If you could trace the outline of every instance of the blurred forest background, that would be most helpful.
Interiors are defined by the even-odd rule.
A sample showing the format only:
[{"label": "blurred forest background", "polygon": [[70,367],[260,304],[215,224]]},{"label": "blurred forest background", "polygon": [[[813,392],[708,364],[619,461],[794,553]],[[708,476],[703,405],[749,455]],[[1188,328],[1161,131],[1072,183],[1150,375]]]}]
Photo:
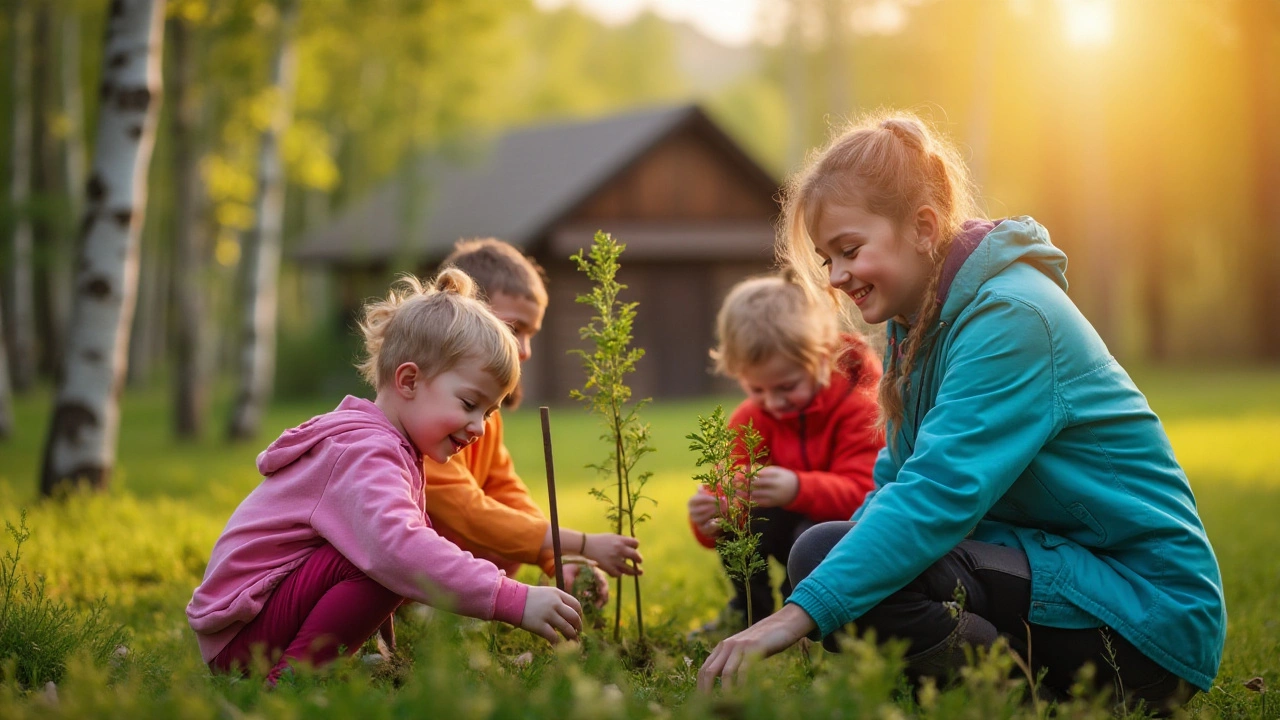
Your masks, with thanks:
[{"label": "blurred forest background", "polygon": [[[621,24],[605,23],[581,5],[517,0],[170,0],[164,10],[163,95],[149,177],[127,371],[131,386],[174,382],[179,434],[206,432],[207,391],[238,373],[244,315],[247,244],[265,234],[264,147],[278,146],[283,163],[279,231],[277,394],[306,395],[311,364],[347,365],[352,356],[349,318],[341,317],[324,274],[289,261],[295,241],[428,153],[483,154],[485,138],[511,126],[695,100],[781,181],[843,120],[884,105],[918,111],[963,146],[992,217],[1031,214],[1070,255],[1071,294],[1123,363],[1276,364],[1280,356],[1280,0],[764,0],[750,9],[757,33],[748,44],[721,45],[689,25],[646,11]],[[52,381],[61,363],[104,58],[103,39],[109,3],[80,0],[16,0],[0,8],[0,193],[0,301],[11,390],[22,394]]]}]

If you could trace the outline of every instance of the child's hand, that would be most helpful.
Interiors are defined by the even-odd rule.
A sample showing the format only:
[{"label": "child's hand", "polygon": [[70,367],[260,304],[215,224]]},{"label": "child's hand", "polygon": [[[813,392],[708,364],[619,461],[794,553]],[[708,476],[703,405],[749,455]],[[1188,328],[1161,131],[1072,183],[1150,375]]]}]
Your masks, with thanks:
[{"label": "child's hand", "polygon": [[611,576],[616,577],[621,574],[632,575],[640,575],[643,571],[638,567],[643,559],[637,549],[639,543],[637,539],[615,534],[602,533],[586,535],[586,546],[582,554],[597,563],[600,569]]},{"label": "child's hand", "polygon": [[688,511],[690,519],[702,535],[709,538],[716,538],[721,532],[718,519],[721,513],[720,502],[716,497],[700,489],[688,500]]},{"label": "child's hand", "polygon": [[768,466],[761,469],[752,484],[751,499],[758,505],[762,507],[784,507],[794,501],[798,493],[799,487],[799,480],[796,473],[785,468],[773,466]]},{"label": "child's hand", "polygon": [[558,643],[562,634],[565,639],[576,640],[582,624],[582,611],[580,603],[573,596],[554,587],[535,586],[529,588],[520,627],[544,638],[553,644]]},{"label": "child's hand", "polygon": [[584,568],[589,568],[594,575],[596,580],[595,586],[594,605],[599,608],[603,608],[607,603],[609,597],[608,576],[597,567],[578,562],[569,562],[563,568],[564,581],[566,588],[573,588],[579,572]]}]

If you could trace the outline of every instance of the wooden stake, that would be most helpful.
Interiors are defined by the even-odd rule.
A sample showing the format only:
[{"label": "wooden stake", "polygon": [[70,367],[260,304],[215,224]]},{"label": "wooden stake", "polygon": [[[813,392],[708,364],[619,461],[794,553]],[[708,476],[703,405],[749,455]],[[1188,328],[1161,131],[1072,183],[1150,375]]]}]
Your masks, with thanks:
[{"label": "wooden stake", "polygon": [[541,405],[540,410],[542,429],[550,511],[550,522],[554,559],[554,567],[556,586],[561,592],[565,590],[558,516],[557,502],[555,484],[552,445],[549,420],[549,408]]}]

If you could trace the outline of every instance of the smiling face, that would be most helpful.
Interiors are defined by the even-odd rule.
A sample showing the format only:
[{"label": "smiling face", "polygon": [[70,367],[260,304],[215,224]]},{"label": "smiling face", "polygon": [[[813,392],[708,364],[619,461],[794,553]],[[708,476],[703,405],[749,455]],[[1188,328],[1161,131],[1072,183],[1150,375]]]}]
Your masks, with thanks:
[{"label": "smiling face", "polygon": [[495,291],[487,303],[495,316],[510,327],[517,341],[519,361],[523,362],[531,357],[531,340],[540,331],[545,311],[545,306],[529,298]]},{"label": "smiling face", "polygon": [[397,369],[394,386],[389,392],[379,392],[378,404],[421,454],[443,464],[459,451],[484,434],[485,419],[497,409],[502,397],[502,388],[495,379],[476,364],[465,359],[458,366],[427,380],[414,363],[404,363]]},{"label": "smiling face", "polygon": [[915,222],[905,238],[890,218],[871,213],[856,204],[828,204],[821,208],[810,231],[814,247],[827,270],[830,285],[848,295],[859,309],[865,321],[873,325],[897,317],[909,323],[919,309],[929,283],[932,266],[929,243],[932,227],[926,227],[923,234]]},{"label": "smiling face", "polygon": [[736,376],[742,389],[750,399],[772,416],[778,418],[803,410],[810,402],[818,391],[819,387],[817,380],[807,368],[779,354],[775,354],[764,362],[744,367]]}]

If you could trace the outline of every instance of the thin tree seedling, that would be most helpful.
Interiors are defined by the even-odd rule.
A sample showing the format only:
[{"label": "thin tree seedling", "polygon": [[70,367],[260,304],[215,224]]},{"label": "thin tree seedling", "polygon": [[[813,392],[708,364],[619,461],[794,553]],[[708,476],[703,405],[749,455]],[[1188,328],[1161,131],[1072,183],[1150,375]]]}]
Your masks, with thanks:
[{"label": "thin tree seedling", "polygon": [[[636,525],[648,518],[647,514],[637,514],[636,507],[641,500],[652,500],[641,493],[652,472],[634,473],[638,461],[653,449],[649,445],[649,425],[640,421],[638,411],[648,403],[648,398],[630,404],[631,390],[625,380],[644,353],[644,349],[631,347],[633,323],[638,302],[619,302],[618,294],[627,287],[617,281],[619,258],[626,247],[607,234],[598,230],[588,255],[581,250],[570,258],[594,285],[589,293],[577,296],[576,302],[591,306],[595,314],[580,331],[580,337],[591,342],[595,349],[571,351],[581,357],[587,378],[582,389],[571,391],[571,396],[588,404],[592,413],[600,417],[605,429],[601,437],[611,448],[607,457],[601,464],[590,465],[602,474],[614,478],[614,486],[592,489],[590,494],[608,505],[606,516],[620,536],[625,531],[634,539]],[[639,576],[634,576],[638,638],[642,648],[645,641]],[[613,640],[619,643],[623,578],[618,577]]]},{"label": "thin tree seedling", "polygon": [[[694,476],[706,490],[721,501],[717,513],[721,533],[716,539],[716,547],[729,574],[747,586],[751,577],[765,569],[765,561],[758,551],[761,533],[752,532],[751,513],[756,504],[751,498],[752,486],[762,467],[762,460],[767,452],[760,434],[750,422],[741,428],[729,429],[722,406],[717,406],[710,417],[698,416],[699,432],[686,436],[690,441],[689,449],[699,453],[696,466],[707,468]],[[747,592],[747,625],[755,622],[751,593]]]}]

